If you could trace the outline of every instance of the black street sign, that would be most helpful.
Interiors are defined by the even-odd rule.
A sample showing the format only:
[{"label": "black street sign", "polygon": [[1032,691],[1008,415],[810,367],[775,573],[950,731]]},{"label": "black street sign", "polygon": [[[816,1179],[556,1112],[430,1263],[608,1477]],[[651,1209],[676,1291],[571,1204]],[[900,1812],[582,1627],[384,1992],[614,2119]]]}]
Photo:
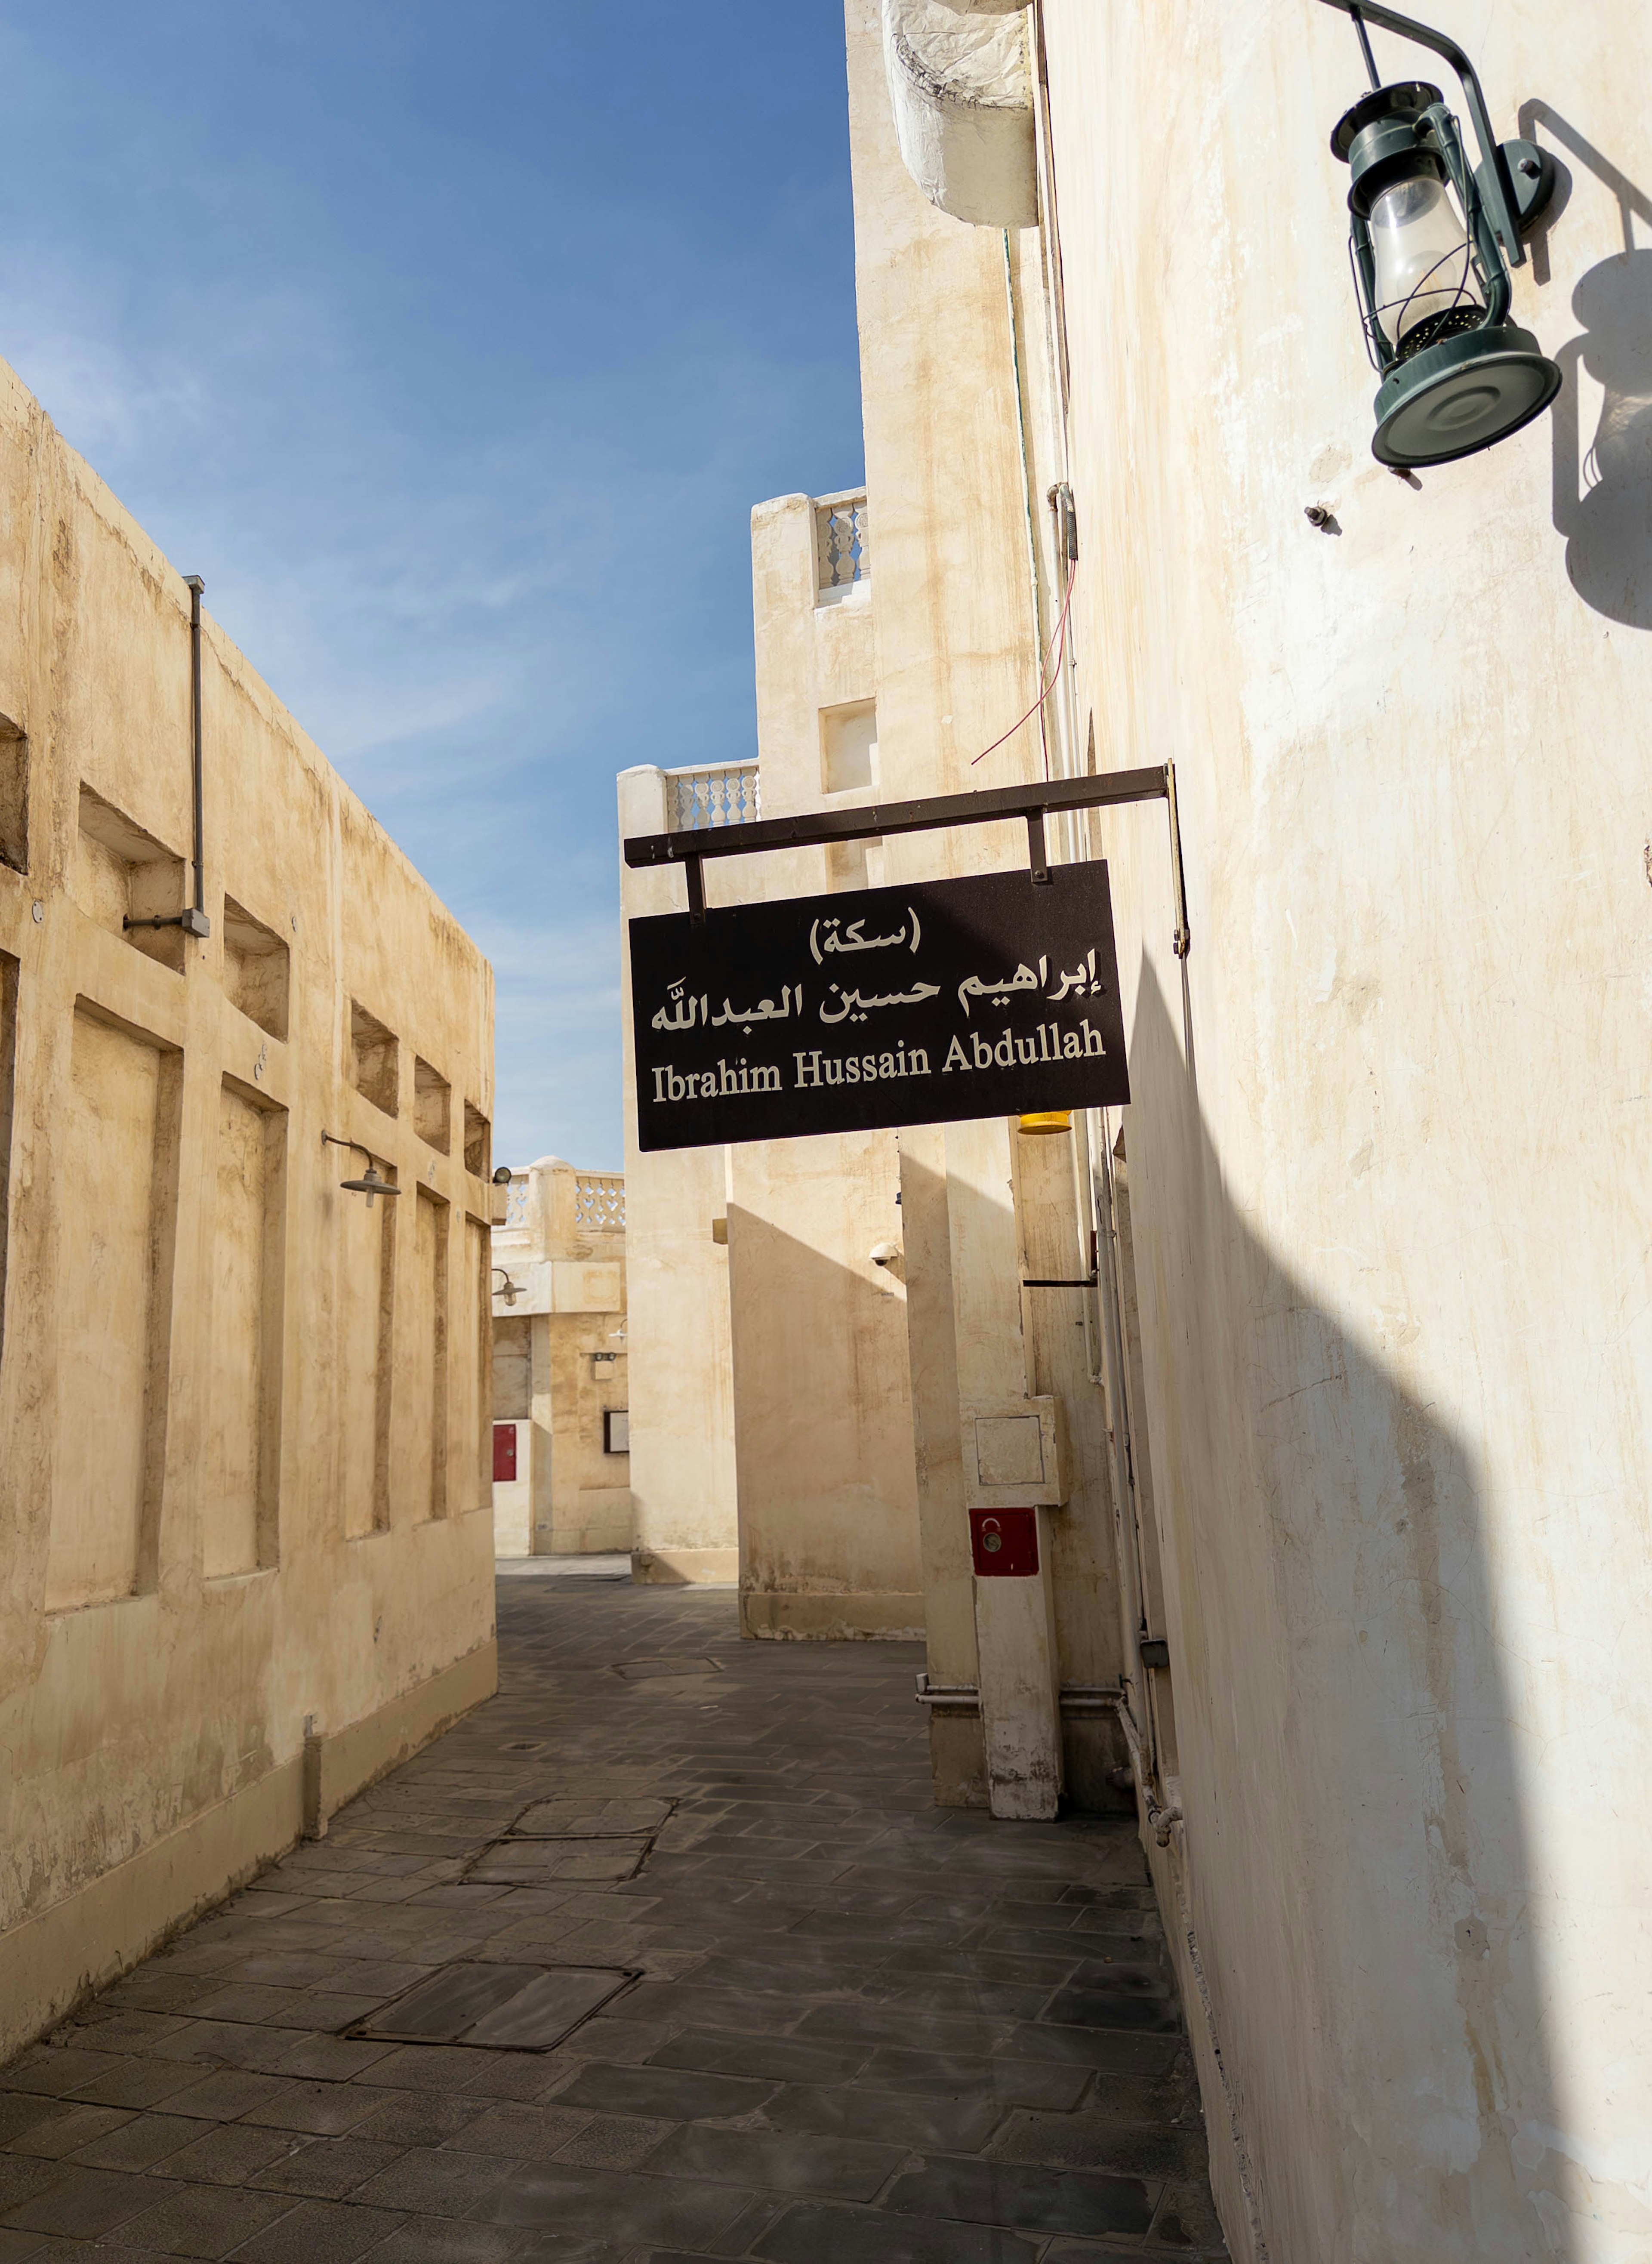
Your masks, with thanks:
[{"label": "black street sign", "polygon": [[647,1151],[1128,1102],[1128,1086],[1106,864],[1090,862],[1051,866],[1048,884],[1035,884],[1027,870],[710,910],[698,925],[685,912],[629,921],[639,1144]]}]

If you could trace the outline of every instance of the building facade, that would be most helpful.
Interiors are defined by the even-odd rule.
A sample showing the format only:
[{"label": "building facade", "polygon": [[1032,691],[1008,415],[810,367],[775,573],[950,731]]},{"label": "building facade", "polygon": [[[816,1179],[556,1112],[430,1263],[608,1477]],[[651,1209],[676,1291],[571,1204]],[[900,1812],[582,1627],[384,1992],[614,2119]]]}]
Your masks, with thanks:
[{"label": "building facade", "polygon": [[550,1156],[509,1179],[504,1215],[492,1236],[493,1444],[492,1480],[496,1555],[501,1557],[631,1552],[634,1536],[629,1473],[626,1282],[626,1184],[621,1174],[579,1172]]},{"label": "building facade", "polygon": [[[199,633],[199,797],[192,790],[192,592],[11,374],[0,369],[0,2055],[307,1832],[359,1787],[495,1687],[487,1425],[492,976],[477,950],[210,618]],[[392,1193],[344,1192],[371,1171]]]},{"label": "building facade", "polygon": [[[1651,2228],[1644,1828],[1632,1789],[1650,1744],[1633,1631],[1648,1607],[1645,1469],[1652,1385],[1646,1115],[1648,482],[1642,24],[1526,4],[1443,26],[1474,47],[1495,127],[1548,154],[1560,187],[1511,275],[1512,312],[1565,379],[1552,410],[1484,454],[1399,476],[1370,454],[1374,389],[1347,271],[1348,177],[1328,142],[1367,83],[1354,28],[1338,6],[1101,11],[1077,0],[846,0],[850,110],[873,587],[875,797],[912,797],[1175,763],[1177,800],[1050,823],[1051,853],[1109,862],[1129,1048],[1131,1103],[1034,1142],[1009,1121],[902,1128],[896,1137],[910,1420],[937,1796],[1021,1814],[1134,1797],[1177,1962],[1206,2102],[1214,2182],[1234,2255],[1305,2264],[1501,2258],[1631,2264]],[[1068,1453],[1025,1582],[983,1578],[969,1545],[982,1411],[1039,1400],[1060,1407]],[[1025,862],[1023,828],[888,838],[881,877],[919,879]],[[757,1150],[668,1157],[703,1215],[739,1185],[802,1185],[809,1157],[772,1167]],[[707,865],[712,903],[830,886],[820,850]],[[822,1172],[801,1241],[850,1250],[876,1164],[834,1201]],[[1378,25],[1370,34],[1384,83],[1433,78],[1467,112],[1449,65]],[[801,642],[786,671],[817,725],[849,699]],[[731,1265],[728,1435],[741,1470],[743,1284]],[[827,1389],[836,1351],[793,1347],[797,1392]],[[675,874],[636,874],[637,902],[680,910]],[[626,831],[659,831],[659,802],[624,805]]]}]

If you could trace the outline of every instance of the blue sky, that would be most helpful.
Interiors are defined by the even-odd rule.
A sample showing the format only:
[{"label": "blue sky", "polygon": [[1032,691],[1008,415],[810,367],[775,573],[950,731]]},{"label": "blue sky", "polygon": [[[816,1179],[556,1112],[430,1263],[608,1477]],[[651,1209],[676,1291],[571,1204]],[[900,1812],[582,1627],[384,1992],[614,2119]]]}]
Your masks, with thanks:
[{"label": "blue sky", "polygon": [[214,613],[491,957],[498,985],[496,1157],[519,1163],[548,1150],[595,1168],[620,1164],[613,773],[634,762],[688,763],[754,751],[748,512],[767,495],[851,486],[862,475],[839,0],[718,0],[716,6],[404,0],[127,5],[62,0],[1,25],[0,351],[181,570],[202,573]]}]

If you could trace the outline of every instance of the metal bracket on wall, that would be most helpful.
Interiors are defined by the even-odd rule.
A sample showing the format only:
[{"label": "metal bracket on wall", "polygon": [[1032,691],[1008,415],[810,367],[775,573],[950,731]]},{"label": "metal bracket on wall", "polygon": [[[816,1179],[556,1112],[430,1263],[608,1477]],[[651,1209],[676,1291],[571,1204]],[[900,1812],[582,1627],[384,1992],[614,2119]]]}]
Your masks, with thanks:
[{"label": "metal bracket on wall", "polygon": [[1174,763],[1016,787],[633,837],[623,843],[626,864],[634,869],[682,865],[686,870],[690,916],[697,925],[705,918],[703,860],[880,839],[889,835],[1022,818],[1028,827],[1030,874],[1034,885],[1049,882],[1049,869],[1043,821],[1048,815],[1159,800],[1167,804],[1175,916],[1173,947],[1178,959],[1188,956],[1190,940]]}]

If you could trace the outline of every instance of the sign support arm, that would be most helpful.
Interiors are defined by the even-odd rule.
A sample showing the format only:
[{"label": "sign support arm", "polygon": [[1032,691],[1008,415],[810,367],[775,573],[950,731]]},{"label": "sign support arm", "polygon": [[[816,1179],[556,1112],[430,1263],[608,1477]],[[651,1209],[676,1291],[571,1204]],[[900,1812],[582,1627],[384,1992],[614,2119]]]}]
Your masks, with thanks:
[{"label": "sign support arm", "polygon": [[684,865],[687,869],[690,913],[697,926],[705,918],[702,860],[880,838],[889,835],[1022,818],[1027,824],[1032,877],[1035,884],[1049,881],[1049,867],[1042,820],[1050,813],[1159,800],[1167,804],[1176,924],[1173,942],[1177,957],[1187,957],[1191,940],[1173,762],[1160,766],[1044,781],[1039,785],[1001,788],[628,838],[622,845],[626,864],[634,868]]}]

